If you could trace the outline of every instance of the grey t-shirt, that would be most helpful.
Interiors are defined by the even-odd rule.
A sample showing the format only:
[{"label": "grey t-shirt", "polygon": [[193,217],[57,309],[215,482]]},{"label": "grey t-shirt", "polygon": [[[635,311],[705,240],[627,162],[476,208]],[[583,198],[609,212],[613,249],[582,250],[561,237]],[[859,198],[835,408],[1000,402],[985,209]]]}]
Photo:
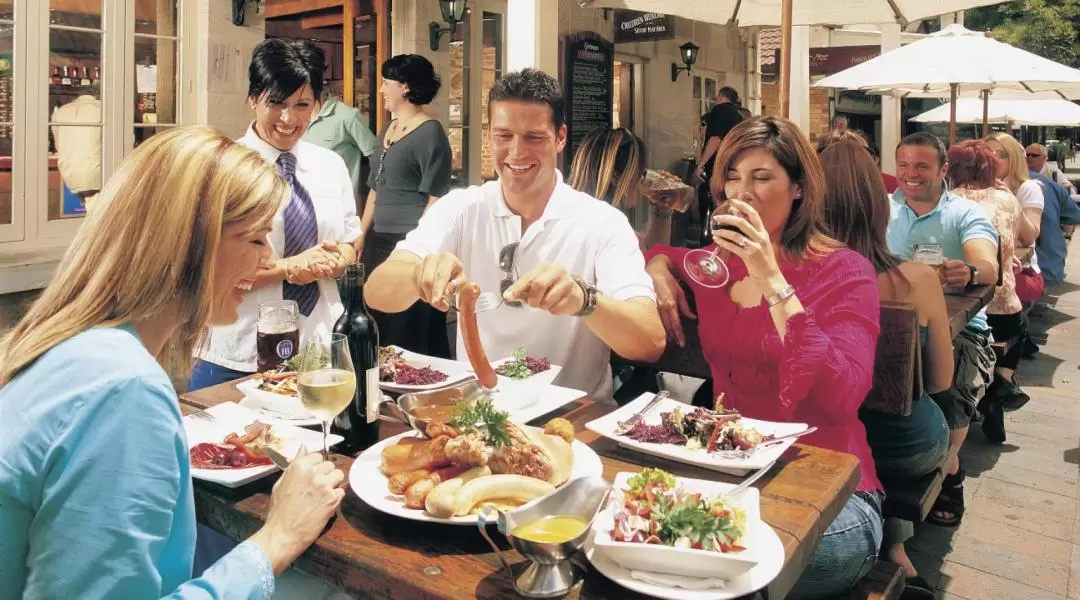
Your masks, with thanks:
[{"label": "grey t-shirt", "polygon": [[381,132],[376,153],[372,154],[368,186],[377,193],[373,228],[378,233],[405,234],[416,227],[430,196],[442,196],[449,190],[452,156],[448,138],[438,121],[430,120],[421,124],[388,148],[383,149],[383,142],[389,125]]}]

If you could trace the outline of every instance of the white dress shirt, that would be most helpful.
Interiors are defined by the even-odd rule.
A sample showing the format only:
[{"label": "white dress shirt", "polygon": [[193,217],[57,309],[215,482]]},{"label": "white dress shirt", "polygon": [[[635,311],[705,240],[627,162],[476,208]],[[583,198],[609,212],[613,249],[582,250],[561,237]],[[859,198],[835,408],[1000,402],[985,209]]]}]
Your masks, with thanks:
[{"label": "white dress shirt", "polygon": [[[342,159],[332,151],[301,140],[291,151],[296,157],[296,180],[307,189],[312,201],[318,225],[318,241],[351,242],[360,235],[360,220],[356,214],[354,197],[350,176]],[[278,281],[254,289],[246,294],[239,308],[239,319],[231,325],[211,328],[208,343],[196,354],[200,359],[235,370],[253,372],[257,370],[257,353],[256,340],[258,307],[261,303],[283,299],[282,282]],[[309,335],[321,325],[328,331],[344,311],[335,279],[318,280],[320,296],[310,316],[300,316],[300,343],[302,347]],[[261,140],[250,126],[247,132],[238,142],[256,151],[272,164],[282,152]],[[269,240],[274,258],[281,258],[284,247],[284,213],[286,205],[282,206],[273,219]]]},{"label": "white dress shirt", "polygon": [[[619,301],[642,297],[655,301],[655,293],[635,234],[623,212],[564,183],[560,173],[558,184],[541,217],[522,235],[522,220],[506,206],[499,181],[452,191],[432,205],[397,248],[422,258],[434,252],[450,252],[462,260],[467,278],[478,283],[482,291],[498,293],[504,274],[498,266],[500,250],[511,242],[519,242],[514,261],[519,277],[545,261],[563,266],[571,273],[595,285],[604,294]],[[563,369],[553,383],[581,390],[598,400],[611,399],[610,350],[580,317],[558,316],[526,306],[515,309],[502,304],[498,308],[478,315],[481,339],[490,360],[509,357],[516,348],[524,346],[530,356],[545,357]],[[466,356],[461,334],[457,340],[457,357]]]},{"label": "white dress shirt", "polygon": [[55,137],[58,157],[58,167],[62,180],[73,193],[78,193],[101,190],[102,184],[102,103],[92,95],[82,95],[71,102],[56,109],[51,118],[55,123],[69,123],[73,126],[54,125],[52,129]]}]

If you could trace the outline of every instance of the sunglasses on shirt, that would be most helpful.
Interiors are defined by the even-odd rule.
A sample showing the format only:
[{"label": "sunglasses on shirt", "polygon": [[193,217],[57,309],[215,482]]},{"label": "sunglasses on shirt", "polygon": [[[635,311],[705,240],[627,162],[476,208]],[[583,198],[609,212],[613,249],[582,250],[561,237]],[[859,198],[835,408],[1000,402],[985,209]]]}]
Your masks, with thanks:
[{"label": "sunglasses on shirt", "polygon": [[[500,295],[505,293],[519,277],[515,265],[516,250],[518,249],[519,242],[511,242],[502,248],[499,253],[498,260],[499,269],[504,273],[504,277],[500,283]],[[521,301],[504,301],[503,304],[512,308],[519,308],[523,305]]]}]

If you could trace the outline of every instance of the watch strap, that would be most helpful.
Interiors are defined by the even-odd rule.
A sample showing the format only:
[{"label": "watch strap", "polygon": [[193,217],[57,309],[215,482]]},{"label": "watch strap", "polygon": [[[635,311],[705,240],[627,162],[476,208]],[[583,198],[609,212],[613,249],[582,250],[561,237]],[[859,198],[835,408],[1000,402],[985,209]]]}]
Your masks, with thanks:
[{"label": "watch strap", "polygon": [[584,301],[582,307],[578,312],[573,315],[576,317],[585,317],[591,315],[595,310],[598,302],[599,290],[593,285],[587,282],[580,277],[573,276],[574,281],[581,287],[584,297]]}]

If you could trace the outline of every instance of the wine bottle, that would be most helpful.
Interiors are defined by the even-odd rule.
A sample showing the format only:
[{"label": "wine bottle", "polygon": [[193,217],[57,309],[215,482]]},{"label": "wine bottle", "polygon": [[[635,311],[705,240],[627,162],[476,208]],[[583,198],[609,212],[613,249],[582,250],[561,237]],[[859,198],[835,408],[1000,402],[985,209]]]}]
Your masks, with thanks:
[{"label": "wine bottle", "polygon": [[344,278],[346,296],[344,302],[345,310],[334,326],[333,332],[345,335],[348,340],[357,383],[355,395],[349,407],[334,419],[331,430],[345,439],[338,447],[340,452],[354,454],[364,450],[379,440],[379,405],[382,397],[379,387],[378,367],[379,341],[377,325],[365,307],[363,293],[365,274],[363,264],[354,264],[347,267]]}]

